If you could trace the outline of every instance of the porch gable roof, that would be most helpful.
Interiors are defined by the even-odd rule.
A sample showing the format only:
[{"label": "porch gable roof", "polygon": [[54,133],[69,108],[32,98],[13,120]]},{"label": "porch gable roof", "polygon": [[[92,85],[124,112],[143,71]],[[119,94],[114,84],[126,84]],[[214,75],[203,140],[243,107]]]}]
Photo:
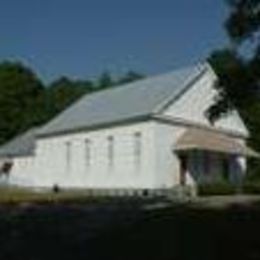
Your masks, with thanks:
[{"label": "porch gable roof", "polygon": [[248,157],[255,157],[260,158],[260,154],[255,151],[251,148],[240,142],[233,137],[226,134],[214,131],[196,128],[192,128],[185,131],[184,133],[177,141],[174,148],[176,151],[201,150],[230,154],[247,156]]}]

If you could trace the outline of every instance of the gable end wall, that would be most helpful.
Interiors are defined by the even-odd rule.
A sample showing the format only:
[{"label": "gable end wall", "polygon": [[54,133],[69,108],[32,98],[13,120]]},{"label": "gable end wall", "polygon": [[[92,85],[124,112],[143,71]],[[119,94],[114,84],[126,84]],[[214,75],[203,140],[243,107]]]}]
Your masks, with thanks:
[{"label": "gable end wall", "polygon": [[[174,119],[183,120],[197,124],[208,126],[212,126],[208,120],[206,116],[206,112],[209,107],[214,103],[216,98],[218,94],[216,89],[214,88],[214,84],[217,79],[215,74],[209,67],[207,73],[202,77],[192,86],[177,100],[163,111],[162,115]],[[248,133],[247,129],[237,111],[232,111],[225,116],[221,118],[216,122],[214,126],[219,129],[225,131],[237,133],[241,134],[241,136],[247,137]]]}]

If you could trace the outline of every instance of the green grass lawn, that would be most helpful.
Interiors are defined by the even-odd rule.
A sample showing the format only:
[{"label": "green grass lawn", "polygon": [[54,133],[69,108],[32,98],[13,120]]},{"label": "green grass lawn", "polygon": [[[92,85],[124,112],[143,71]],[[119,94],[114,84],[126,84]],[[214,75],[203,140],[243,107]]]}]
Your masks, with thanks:
[{"label": "green grass lawn", "polygon": [[0,204],[9,204],[30,203],[34,203],[57,202],[63,202],[77,200],[75,201],[88,200],[92,200],[95,198],[88,196],[88,195],[87,191],[81,190],[64,190],[57,192],[51,191],[53,190],[36,191],[29,189],[14,187],[0,187]]}]

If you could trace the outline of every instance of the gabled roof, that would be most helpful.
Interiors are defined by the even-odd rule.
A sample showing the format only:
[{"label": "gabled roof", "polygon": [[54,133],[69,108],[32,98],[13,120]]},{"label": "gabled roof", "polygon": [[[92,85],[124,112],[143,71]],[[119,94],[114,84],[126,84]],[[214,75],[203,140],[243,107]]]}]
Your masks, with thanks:
[{"label": "gabled roof", "polygon": [[38,128],[32,128],[30,129],[24,133],[16,137],[2,146],[0,148],[0,158],[7,157],[22,156],[26,156],[33,155],[33,154],[35,147],[35,142],[36,132]]},{"label": "gabled roof", "polygon": [[173,100],[180,95],[191,85],[205,72],[209,65],[205,63],[182,69],[177,70],[169,73],[141,80],[131,83],[86,95],[44,126],[38,131],[38,136],[45,136],[85,129],[89,127],[97,126],[134,118],[151,115],[168,103],[170,99]]}]

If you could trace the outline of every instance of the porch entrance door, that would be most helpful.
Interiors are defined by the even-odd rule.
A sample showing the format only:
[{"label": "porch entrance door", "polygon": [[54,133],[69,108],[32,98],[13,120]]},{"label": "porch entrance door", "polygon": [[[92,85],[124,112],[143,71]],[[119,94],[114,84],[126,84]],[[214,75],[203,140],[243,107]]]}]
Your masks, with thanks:
[{"label": "porch entrance door", "polygon": [[180,185],[182,186],[186,185],[186,176],[188,168],[188,163],[187,156],[183,155],[181,155],[179,156],[180,162]]}]

